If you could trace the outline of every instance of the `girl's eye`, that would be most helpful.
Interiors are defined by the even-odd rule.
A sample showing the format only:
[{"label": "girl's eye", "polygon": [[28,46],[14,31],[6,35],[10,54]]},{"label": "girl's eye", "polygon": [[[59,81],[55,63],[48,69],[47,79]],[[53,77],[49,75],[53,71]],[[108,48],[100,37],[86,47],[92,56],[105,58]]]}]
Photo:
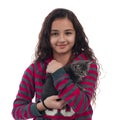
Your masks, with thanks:
[{"label": "girl's eye", "polygon": [[71,32],[67,32],[64,34],[68,35],[73,34]]},{"label": "girl's eye", "polygon": [[57,36],[59,34],[56,32],[52,33],[51,32],[51,36]]}]

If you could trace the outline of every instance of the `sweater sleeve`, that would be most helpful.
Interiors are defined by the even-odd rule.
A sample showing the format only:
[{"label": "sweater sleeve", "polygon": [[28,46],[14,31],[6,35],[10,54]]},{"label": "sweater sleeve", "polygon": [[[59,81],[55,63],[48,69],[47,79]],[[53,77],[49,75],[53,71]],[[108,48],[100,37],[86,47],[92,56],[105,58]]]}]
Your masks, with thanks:
[{"label": "sweater sleeve", "polygon": [[71,80],[68,74],[67,74],[63,68],[61,68],[52,74],[53,80],[54,80],[54,84],[56,88],[59,92],[59,97],[65,100],[68,105],[75,111],[73,112],[82,113],[87,110],[87,109],[90,104],[92,98],[94,94],[96,86],[98,74],[97,68],[97,64],[93,62],[90,65],[90,66],[87,76],[84,77],[83,80],[80,84],[80,86],[82,86],[85,90],[86,91],[82,91],[77,85],[73,83],[73,80]]},{"label": "sweater sleeve", "polygon": [[14,100],[12,112],[13,117],[17,120],[21,120],[31,118],[37,117],[42,115],[38,110],[36,106],[36,103],[32,103],[32,100],[34,96],[35,89],[34,85],[35,87],[34,82],[34,66],[32,63],[26,70],[23,75],[21,82],[19,86],[19,89],[15,100]]}]

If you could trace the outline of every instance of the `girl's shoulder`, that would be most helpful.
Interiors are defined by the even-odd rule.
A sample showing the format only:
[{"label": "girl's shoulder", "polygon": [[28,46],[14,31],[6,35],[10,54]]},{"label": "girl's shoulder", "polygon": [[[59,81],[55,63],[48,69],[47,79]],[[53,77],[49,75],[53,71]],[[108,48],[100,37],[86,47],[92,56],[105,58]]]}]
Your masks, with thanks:
[{"label": "girl's shoulder", "polygon": [[79,54],[77,57],[76,56],[74,60],[76,61],[83,60],[88,60],[88,57],[83,53]]},{"label": "girl's shoulder", "polygon": [[51,60],[52,59],[47,59],[43,61],[41,59],[40,61],[31,63],[28,68],[30,68],[36,71],[40,70],[39,71],[41,72],[45,70],[48,64]]},{"label": "girl's shoulder", "polygon": [[98,65],[96,60],[94,59],[90,59],[83,53],[79,54],[73,61],[73,63],[78,63],[76,62],[82,61],[83,62],[88,61],[89,63],[89,64],[93,65],[91,64]]},{"label": "girl's shoulder", "polygon": [[74,59],[75,61],[84,60],[88,60],[92,62],[96,62],[96,60],[95,59],[91,59],[88,57],[86,57],[88,56],[84,54],[86,53],[82,53],[80,54]]},{"label": "girl's shoulder", "polygon": [[32,72],[43,71],[45,67],[45,63],[41,61],[37,62],[33,62],[28,65],[24,72]]}]

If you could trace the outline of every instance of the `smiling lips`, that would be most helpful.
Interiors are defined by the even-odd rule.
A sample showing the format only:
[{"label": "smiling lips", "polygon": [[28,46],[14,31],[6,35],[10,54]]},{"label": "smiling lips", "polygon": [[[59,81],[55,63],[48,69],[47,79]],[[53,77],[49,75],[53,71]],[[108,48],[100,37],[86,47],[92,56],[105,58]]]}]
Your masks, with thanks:
[{"label": "smiling lips", "polygon": [[68,45],[64,44],[60,44],[62,45],[57,45],[58,47],[62,49],[66,47]]}]

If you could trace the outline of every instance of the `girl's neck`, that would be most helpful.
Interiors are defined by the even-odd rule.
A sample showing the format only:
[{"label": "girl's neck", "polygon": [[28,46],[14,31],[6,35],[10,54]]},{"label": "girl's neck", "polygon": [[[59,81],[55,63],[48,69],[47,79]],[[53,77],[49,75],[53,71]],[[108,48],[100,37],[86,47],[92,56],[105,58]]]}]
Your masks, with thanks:
[{"label": "girl's neck", "polygon": [[66,65],[68,62],[71,56],[71,54],[55,54],[53,58],[64,65]]}]

